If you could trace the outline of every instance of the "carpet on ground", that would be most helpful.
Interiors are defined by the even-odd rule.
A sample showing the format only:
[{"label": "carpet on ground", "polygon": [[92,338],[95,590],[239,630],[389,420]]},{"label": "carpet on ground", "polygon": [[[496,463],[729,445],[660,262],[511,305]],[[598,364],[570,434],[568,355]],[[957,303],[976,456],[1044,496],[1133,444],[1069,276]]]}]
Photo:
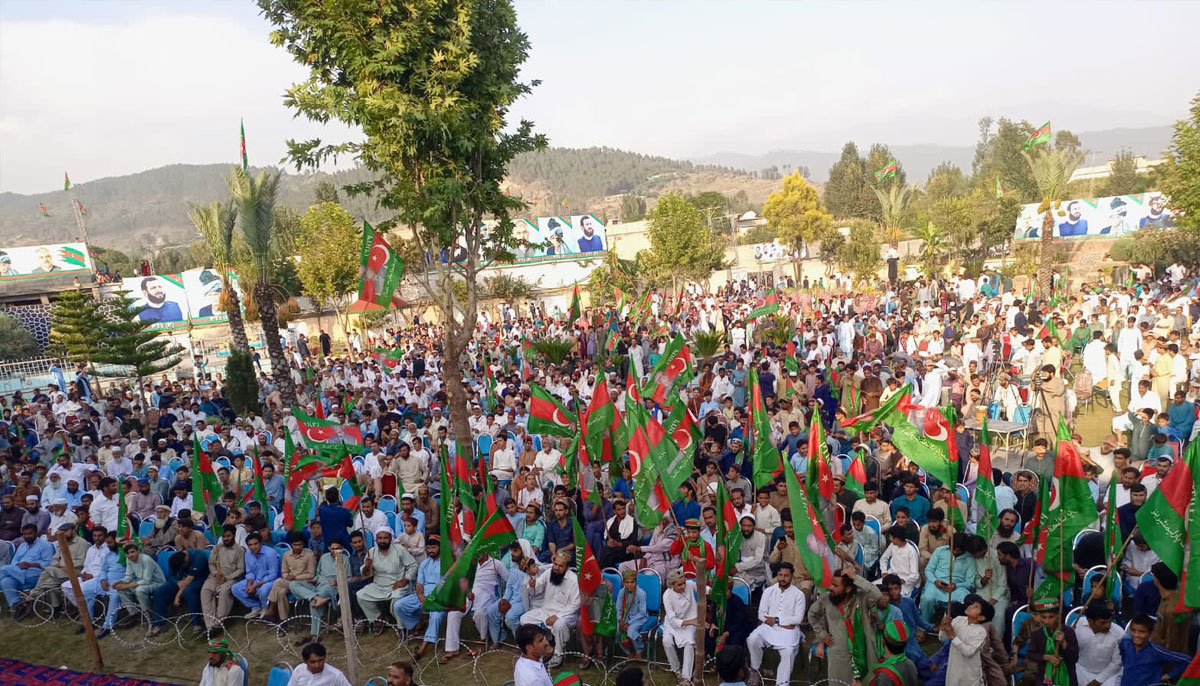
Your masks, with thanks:
[{"label": "carpet on ground", "polygon": [[6,659],[0,659],[0,686],[178,686],[164,682],[105,674],[98,674],[55,668]]}]

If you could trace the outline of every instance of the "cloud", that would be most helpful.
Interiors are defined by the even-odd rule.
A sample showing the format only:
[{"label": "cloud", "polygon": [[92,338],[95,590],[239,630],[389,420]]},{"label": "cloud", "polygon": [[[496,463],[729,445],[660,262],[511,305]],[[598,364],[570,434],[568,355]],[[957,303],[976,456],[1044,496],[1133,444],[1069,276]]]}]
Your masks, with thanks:
[{"label": "cloud", "polygon": [[282,92],[306,74],[284,51],[269,44],[266,24],[242,23],[233,18],[205,16],[149,16],[124,24],[95,25],[64,21],[11,21],[0,25],[0,146],[6,151],[0,159],[0,190],[24,192],[46,191],[58,184],[65,169],[76,183],[100,177],[129,173],[177,162],[236,162],[238,158],[238,120],[246,120],[248,153],[252,164],[276,164],[285,154],[285,139],[327,135],[341,141],[349,134],[343,127],[324,127],[295,119],[282,103]]}]

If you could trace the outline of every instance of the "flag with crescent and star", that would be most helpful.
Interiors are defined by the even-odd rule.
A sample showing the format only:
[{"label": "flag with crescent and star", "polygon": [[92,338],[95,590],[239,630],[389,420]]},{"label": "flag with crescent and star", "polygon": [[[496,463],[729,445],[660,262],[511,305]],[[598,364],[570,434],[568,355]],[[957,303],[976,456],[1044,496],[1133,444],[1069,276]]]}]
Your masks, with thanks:
[{"label": "flag with crescent and star", "polygon": [[364,222],[363,237],[359,269],[360,287],[358,300],[349,307],[349,311],[362,311],[388,309],[402,304],[397,292],[404,270],[403,258],[397,255],[383,237],[369,223]]}]

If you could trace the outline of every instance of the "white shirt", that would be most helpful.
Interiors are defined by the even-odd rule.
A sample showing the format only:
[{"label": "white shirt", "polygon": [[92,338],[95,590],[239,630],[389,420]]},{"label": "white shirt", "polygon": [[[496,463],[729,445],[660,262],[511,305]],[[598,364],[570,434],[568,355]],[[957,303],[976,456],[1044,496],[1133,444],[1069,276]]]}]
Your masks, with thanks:
[{"label": "white shirt", "polygon": [[[181,498],[176,495],[172,500],[170,513],[172,517],[177,517],[180,511],[185,509],[189,510],[193,510],[193,497],[192,493],[188,493],[185,497]],[[93,511],[95,506],[93,502]]]},{"label": "white shirt", "polygon": [[97,493],[94,497],[93,502],[90,508],[90,517],[92,521],[103,526],[106,531],[116,531],[117,525],[119,503],[118,505],[117,494],[110,498],[105,496],[101,493]]},{"label": "white shirt", "polygon": [[102,543],[99,545],[91,545],[86,551],[81,574],[89,574],[93,577],[97,577],[100,573],[105,558],[108,551],[107,546]]},{"label": "white shirt", "polygon": [[310,672],[306,664],[302,663],[294,668],[287,686],[351,686],[348,680],[341,671],[326,662],[320,673],[314,674]]},{"label": "white shirt", "polygon": [[547,669],[542,662],[530,659],[523,656],[518,660],[514,669],[514,686],[554,686]]},{"label": "white shirt", "polygon": [[242,668],[237,662],[232,662],[227,665],[215,668],[207,664],[203,671],[199,686],[241,686],[245,678]]},{"label": "white shirt", "polygon": [[[773,626],[768,626],[764,623],[758,629],[767,633],[770,644],[774,646],[798,646],[803,639],[803,634],[799,626],[806,616],[806,600],[802,591],[794,585],[790,585],[785,589],[781,589],[777,583],[767,587],[764,591],[758,607],[758,617],[761,623],[768,617],[774,617],[777,623]],[[789,630],[784,626],[792,626]]]},{"label": "white shirt", "polygon": [[553,567],[547,566],[535,582],[534,595],[544,593],[543,599],[539,608],[548,616],[553,615],[561,617],[568,617],[575,616],[579,613],[581,601],[577,577],[574,571],[568,570],[562,582],[557,586],[550,583],[550,575]]},{"label": "white shirt", "polygon": [[380,529],[388,525],[386,515],[381,511],[376,509],[370,517],[366,516],[360,511],[354,517],[354,528],[369,530],[373,535],[377,534]]},{"label": "white shirt", "polygon": [[879,561],[881,574],[894,573],[902,579],[902,594],[909,595],[919,582],[920,574],[918,563],[918,554],[915,546],[906,544],[902,546],[898,546],[890,544],[881,556]]},{"label": "white shirt", "polygon": [[684,626],[682,622],[688,620],[695,620],[697,616],[697,601],[693,593],[689,588],[685,588],[685,592],[681,594],[669,589],[664,593],[662,601],[664,612],[664,633],[673,637],[683,639],[683,643],[695,643],[695,626]]},{"label": "white shirt", "polygon": [[1122,673],[1122,660],[1118,645],[1126,632],[1115,622],[1107,632],[1098,634],[1093,633],[1085,618],[1075,625],[1079,648],[1077,666],[1080,672],[1086,673],[1087,680],[1079,683],[1086,684],[1093,680],[1103,684]]}]

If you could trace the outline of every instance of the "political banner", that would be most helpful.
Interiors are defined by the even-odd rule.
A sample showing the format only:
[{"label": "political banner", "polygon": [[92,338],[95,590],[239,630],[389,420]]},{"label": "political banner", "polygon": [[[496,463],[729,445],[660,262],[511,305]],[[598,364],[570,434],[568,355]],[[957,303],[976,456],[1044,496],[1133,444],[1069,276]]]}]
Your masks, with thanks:
[{"label": "political banner", "polygon": [[[188,309],[188,315],[193,325],[198,326],[208,324],[223,323],[228,321],[228,315],[221,302],[224,286],[219,273],[212,269],[195,269],[181,273]],[[231,283],[238,295],[242,295],[236,275],[230,274]]]},{"label": "political banner", "polygon": [[[120,286],[134,301],[134,306],[142,308],[138,315],[140,320],[152,322],[151,329],[171,329],[185,326],[190,322],[195,326],[228,322],[228,315],[223,309],[221,301],[223,286],[219,273],[212,269],[194,269],[181,273],[131,277],[122,280]],[[242,295],[234,276],[234,288]]]},{"label": "political banner", "polygon": [[[1053,238],[1066,238],[1116,237],[1134,232],[1144,228],[1172,228],[1176,220],[1167,205],[1167,198],[1158,191],[1118,196],[1064,200],[1054,213]],[[1018,240],[1040,238],[1044,214],[1038,212],[1038,202],[1022,206],[1015,228],[1014,238]]]},{"label": "political banner", "polygon": [[85,243],[70,243],[8,248],[0,248],[0,280],[10,281],[58,276],[65,276],[91,273],[92,263]]},{"label": "political banner", "polygon": [[605,218],[601,213],[580,215],[520,219],[515,222],[514,235],[517,239],[529,241],[534,247],[515,250],[518,261],[602,252],[608,249]]},{"label": "political banner", "polygon": [[776,239],[769,242],[754,244],[753,246],[754,259],[759,262],[791,261],[799,257],[794,247],[786,244]]}]

